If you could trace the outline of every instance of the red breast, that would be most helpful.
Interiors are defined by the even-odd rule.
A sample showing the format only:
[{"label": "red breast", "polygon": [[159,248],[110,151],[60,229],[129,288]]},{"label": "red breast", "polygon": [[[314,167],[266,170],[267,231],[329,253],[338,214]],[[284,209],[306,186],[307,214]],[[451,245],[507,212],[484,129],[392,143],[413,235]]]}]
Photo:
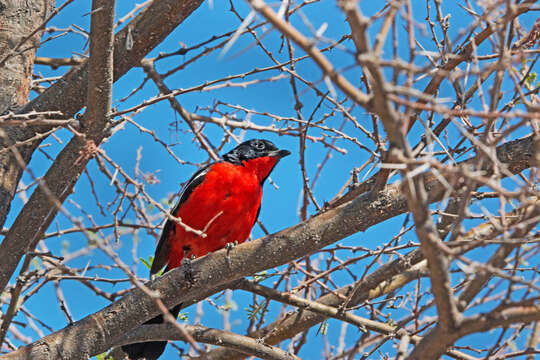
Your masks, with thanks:
[{"label": "red breast", "polygon": [[205,239],[192,232],[187,231],[178,223],[175,230],[168,239],[171,243],[171,250],[168,261],[169,268],[179,267],[185,251],[189,250],[188,255],[198,257],[224,247],[228,243],[236,242],[241,243],[247,239],[256,220],[262,197],[262,183],[276,164],[278,159],[267,157],[244,161],[244,165],[237,165],[226,162],[216,163],[211,166],[203,181],[193,192],[175,215],[182,219],[183,223],[206,234]]}]

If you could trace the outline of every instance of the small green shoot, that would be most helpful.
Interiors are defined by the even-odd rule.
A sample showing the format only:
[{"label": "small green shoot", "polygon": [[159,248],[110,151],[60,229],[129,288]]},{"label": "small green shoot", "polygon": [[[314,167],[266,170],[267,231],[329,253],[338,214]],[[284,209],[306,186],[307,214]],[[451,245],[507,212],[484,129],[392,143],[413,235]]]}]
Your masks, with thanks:
[{"label": "small green shoot", "polygon": [[[148,270],[150,270],[152,266],[154,259],[155,258],[151,255],[150,255],[147,260],[141,257],[139,257],[139,259]],[[160,276],[163,274],[164,270],[165,269],[161,269],[155,276]]]},{"label": "small green shoot", "polygon": [[267,306],[267,301],[266,301],[261,304],[259,304],[255,302],[254,304],[250,304],[245,310],[247,312],[249,320],[260,320],[268,310],[266,304]]}]

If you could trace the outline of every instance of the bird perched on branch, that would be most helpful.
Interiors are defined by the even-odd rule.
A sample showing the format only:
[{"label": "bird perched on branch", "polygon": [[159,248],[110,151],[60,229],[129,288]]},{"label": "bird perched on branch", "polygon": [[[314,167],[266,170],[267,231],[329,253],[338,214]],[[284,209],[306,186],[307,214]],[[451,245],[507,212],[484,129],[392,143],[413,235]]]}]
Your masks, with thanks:
[{"label": "bird perched on branch", "polygon": [[[208,165],[197,171],[183,188],[178,202],[171,213],[175,217],[180,218],[182,223],[199,232],[190,231],[185,226],[170,219],[166,222],[156,249],[150,272],[155,275],[166,265],[165,272],[180,266],[184,258],[200,257],[234,243],[242,243],[247,239],[258,217],[261,204],[263,184],[280,159],[290,154],[289,150],[279,150],[270,140],[254,139],[242,143],[223,156],[222,160]],[[122,346],[123,351],[129,355],[130,359],[157,359],[163,352],[167,343],[163,341],[155,341]],[[163,323],[163,316],[159,315],[145,323],[150,324]],[[180,310],[180,305],[170,309],[172,316],[177,317]]]}]

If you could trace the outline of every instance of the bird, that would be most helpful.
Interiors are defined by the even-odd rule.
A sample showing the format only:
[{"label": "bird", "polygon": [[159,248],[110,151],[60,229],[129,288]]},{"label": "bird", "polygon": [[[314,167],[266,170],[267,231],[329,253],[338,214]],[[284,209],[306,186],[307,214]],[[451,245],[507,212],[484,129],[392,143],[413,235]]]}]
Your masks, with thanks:
[{"label": "bird", "polygon": [[[291,154],[289,150],[279,149],[270,141],[263,139],[253,139],[241,143],[222,156],[220,160],[207,165],[196,171],[180,192],[178,201],[171,212],[174,217],[181,219],[182,223],[194,229],[202,231],[205,235],[188,230],[176,221],[170,219],[166,221],[156,248],[150,271],[151,275],[157,274],[165,267],[164,273],[181,265],[184,259],[197,258],[232,244],[241,243],[247,240],[260,213],[263,185],[274,168],[281,159]],[[164,352],[167,341],[152,341],[121,346],[131,360],[139,359],[156,360]],[[164,322],[162,313],[144,324],[156,324]],[[177,318],[181,304],[169,310],[173,316]]]}]

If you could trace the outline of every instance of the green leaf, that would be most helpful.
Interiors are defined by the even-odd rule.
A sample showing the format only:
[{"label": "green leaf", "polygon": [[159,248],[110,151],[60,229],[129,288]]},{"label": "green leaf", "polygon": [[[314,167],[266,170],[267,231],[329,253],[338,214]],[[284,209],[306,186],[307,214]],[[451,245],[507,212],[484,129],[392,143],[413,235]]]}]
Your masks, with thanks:
[{"label": "green leaf", "polygon": [[152,255],[150,255],[148,261],[145,259],[141,257],[139,259],[149,270],[151,269],[154,258]]},{"label": "green leaf", "polygon": [[90,247],[96,247],[96,246],[99,241],[99,237],[97,233],[92,231],[88,231],[86,232],[87,238],[87,242]]},{"label": "green leaf", "polygon": [[[154,256],[150,255],[147,260],[141,257],[139,257],[139,260],[144,264],[147,269],[151,270],[152,265],[154,260]],[[157,277],[162,275],[164,273],[164,269],[161,269],[159,272],[154,275],[155,276]]]},{"label": "green leaf", "polygon": [[238,310],[238,306],[236,302],[232,300],[228,301],[227,301],[225,305],[224,305],[222,309],[225,311],[231,310],[234,311]]},{"label": "green leaf", "polygon": [[259,273],[258,273],[253,276],[253,281],[257,283],[268,278],[273,275],[268,274],[268,272],[267,271],[263,271]]},{"label": "green leaf", "polygon": [[41,265],[41,260],[39,258],[35,257],[34,257],[31,262],[32,266],[37,270],[41,270],[43,267]]},{"label": "green leaf", "polygon": [[107,352],[96,355],[96,360],[113,360],[115,359],[111,356],[107,356]]},{"label": "green leaf", "polygon": [[526,77],[525,82],[530,86],[532,86],[533,82],[536,81],[537,77],[537,73],[536,72],[532,72]]},{"label": "green leaf", "polygon": [[255,302],[252,304],[248,305],[248,307],[243,309],[247,312],[249,320],[258,320],[268,311],[267,306],[266,307],[268,301],[264,301],[261,305]]}]

